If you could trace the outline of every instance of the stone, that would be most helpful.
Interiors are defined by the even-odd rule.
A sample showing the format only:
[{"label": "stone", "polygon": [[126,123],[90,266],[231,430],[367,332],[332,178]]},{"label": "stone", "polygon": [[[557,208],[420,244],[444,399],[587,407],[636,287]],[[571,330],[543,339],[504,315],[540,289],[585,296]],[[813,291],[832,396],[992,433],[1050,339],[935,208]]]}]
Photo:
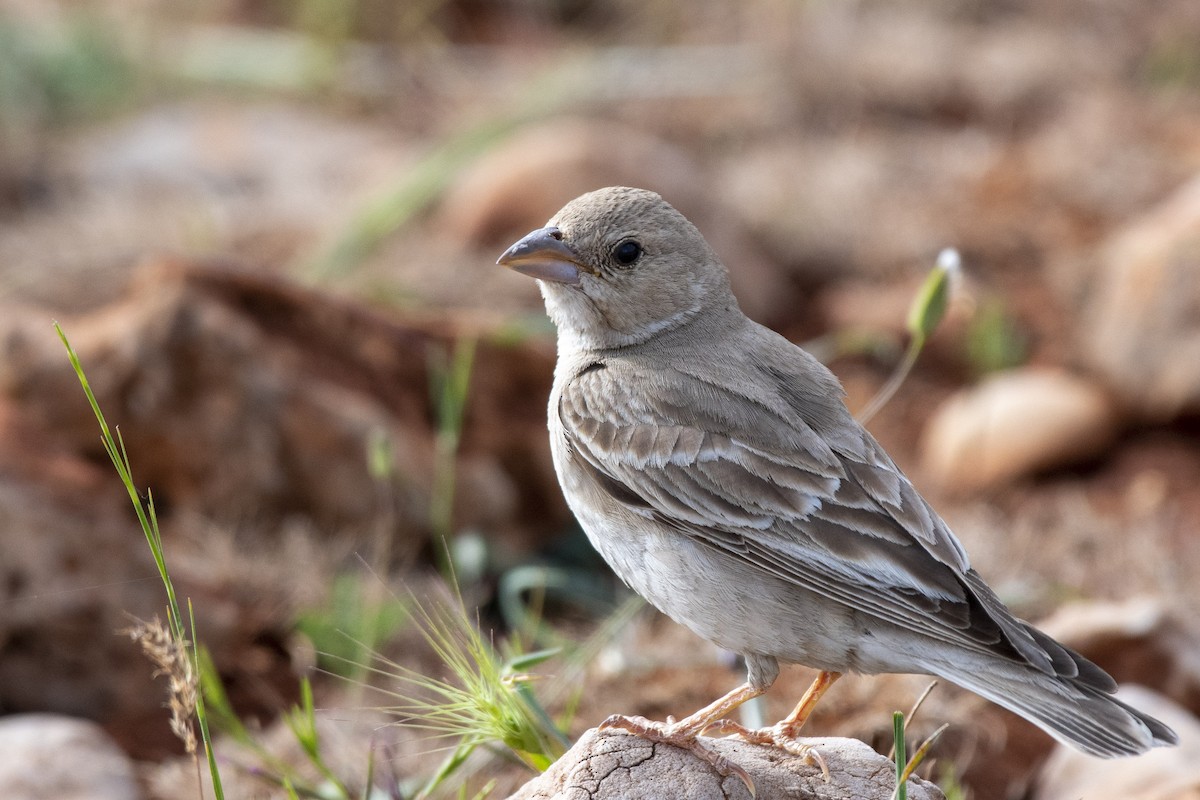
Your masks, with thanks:
[{"label": "stone", "polygon": [[1180,736],[1180,746],[1157,748],[1136,758],[1103,760],[1086,756],[1070,748],[1058,745],[1043,769],[1030,800],[1195,800],[1200,797],[1200,721],[1191,713],[1158,693],[1140,686],[1128,684],[1117,693],[1120,698],[1170,725]]},{"label": "stone", "polygon": [[[246,717],[269,714],[296,690],[287,642],[297,609],[320,603],[331,573],[345,568],[351,536],[388,534],[391,557],[407,562],[431,554],[430,507],[437,416],[431,396],[431,351],[451,352],[464,337],[478,339],[460,444],[454,530],[481,529],[507,551],[528,552],[570,520],[546,448],[545,404],[553,369],[553,345],[534,338],[505,342],[449,317],[392,318],[356,303],[249,271],[185,261],[160,261],[146,265],[123,300],[62,320],[110,426],[119,426],[139,491],[151,490],[178,596],[194,599],[199,630]],[[47,313],[7,304],[0,311],[0,602],[0,704],[4,712],[51,711],[97,720],[138,759],[162,757],[180,746],[166,733],[163,689],[135,644],[114,632],[130,626],[129,615],[147,619],[163,612],[163,588],[126,494],[100,444],[99,428]],[[392,472],[385,476],[371,474],[367,451],[377,436],[391,443]]]},{"label": "stone", "polygon": [[1120,601],[1090,601],[1067,604],[1039,623],[1039,628],[1101,666],[1120,682],[1137,684],[1150,688],[1190,707],[1200,707],[1200,627],[1190,615],[1181,612],[1158,597],[1139,596]]},{"label": "stone", "polygon": [[1106,393],[1088,381],[1055,368],[1020,368],[991,376],[978,385],[959,391],[944,401],[934,413],[921,437],[922,465],[927,474],[948,492],[968,492],[994,487],[1041,470],[1067,465],[1099,454],[1113,441],[1119,429],[1117,415]]},{"label": "stone", "polygon": [[717,183],[768,253],[804,283],[823,283],[864,276],[876,278],[920,263],[931,267],[938,251],[949,245],[962,245],[964,199],[995,160],[994,143],[973,131],[950,133],[922,130],[902,135],[903,142],[877,134],[816,136],[800,139],[790,136],[757,144],[753,150],[730,157]]},{"label": "stone", "polygon": [[22,714],[0,718],[0,795],[9,800],[139,800],[143,797],[136,780],[132,763],[100,726],[88,721],[52,714]]},{"label": "stone", "polygon": [[[544,444],[544,406],[527,400],[548,392],[554,354],[534,341],[516,344],[493,341],[481,325],[461,326],[449,318],[392,319],[362,305],[275,278],[218,264],[164,260],[144,264],[127,296],[96,311],[64,320],[64,327],[81,358],[99,402],[112,423],[120,425],[136,474],[150,476],[161,514],[189,512],[214,522],[240,524],[250,519],[267,530],[293,519],[307,520],[328,531],[364,529],[395,513],[400,527],[411,530],[426,527],[436,421],[430,397],[434,351],[451,352],[461,338],[478,338],[461,451],[468,485],[481,488],[473,504],[462,504],[459,527],[490,526],[523,514],[545,513],[542,495],[559,492]],[[27,313],[0,319],[0,391],[58,446],[75,453],[96,449],[97,425],[48,319]],[[368,444],[378,436],[389,442],[394,474],[381,487],[369,471]],[[523,465],[519,472],[496,461],[505,444],[510,463]],[[535,476],[539,485],[517,489],[517,481]]]},{"label": "stone", "polygon": [[116,298],[140,254],[159,252],[235,252],[258,263],[281,264],[305,247],[315,245],[320,234],[349,224],[364,202],[398,182],[417,151],[390,128],[287,104],[229,103],[211,99],[160,104],[119,116],[68,142],[56,142],[43,181],[43,198],[26,213],[8,217],[0,227],[0,286],[23,300],[51,304],[56,308],[90,308]]},{"label": "stone", "polygon": [[1168,421],[1182,414],[1200,412],[1200,177],[1196,177],[1166,200],[1112,235],[1096,253],[1095,279],[1081,301],[1083,316],[1078,337],[1083,358],[1107,381],[1135,416],[1151,421]]},{"label": "stone", "polygon": [[[624,732],[590,730],[550,769],[511,795],[509,800],[613,800],[617,798],[652,797],[661,800],[749,800],[751,793],[737,775],[720,775],[711,765],[688,751],[676,747],[657,744]],[[889,800],[895,787],[895,768],[889,760],[858,740],[839,738],[811,738],[803,741],[817,749],[829,768],[829,781],[825,780],[819,768],[776,748],[753,745],[734,738],[702,739],[720,754],[749,773],[757,797],[802,800]],[[908,781],[908,797],[914,800],[945,800],[937,787],[917,777]]]}]

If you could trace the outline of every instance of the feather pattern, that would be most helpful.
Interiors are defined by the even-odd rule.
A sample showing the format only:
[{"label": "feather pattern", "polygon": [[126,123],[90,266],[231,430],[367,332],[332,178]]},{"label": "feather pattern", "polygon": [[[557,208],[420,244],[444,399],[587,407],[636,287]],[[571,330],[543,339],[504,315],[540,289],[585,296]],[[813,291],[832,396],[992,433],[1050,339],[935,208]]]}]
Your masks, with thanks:
[{"label": "feather pattern", "polygon": [[1085,752],[1108,756],[1133,754],[1178,741],[1169,727],[1109,696],[1116,684],[1100,668],[1012,615],[974,571],[960,543],[873,438],[848,414],[838,380],[809,354],[743,315],[731,293],[728,273],[695,227],[654,192],[612,186],[579,197],[501,256],[500,263],[536,278],[558,332],[558,360],[548,416],[555,468],[567,500],[592,543],[620,577],[667,614],[699,634],[746,657],[748,683],[724,699],[766,689],[776,678],[780,661],[803,663],[826,671],[925,672],[951,680],[1017,712]]},{"label": "feather pattern", "polygon": [[[971,650],[1015,658],[1049,675],[1079,676],[1076,661],[1066,649],[1013,617],[971,568],[959,542],[867,432],[835,450],[787,398],[794,381],[778,370],[757,377],[779,401],[773,405],[674,369],[666,374],[637,374],[635,362],[621,360],[581,373],[563,387],[556,412],[571,449],[615,500],[677,528],[681,534],[735,556],[761,570],[832,599],[860,613]],[[752,408],[752,416],[736,420],[703,410],[727,407]],[[1084,677],[1108,687],[1112,680],[1097,669]]]}]

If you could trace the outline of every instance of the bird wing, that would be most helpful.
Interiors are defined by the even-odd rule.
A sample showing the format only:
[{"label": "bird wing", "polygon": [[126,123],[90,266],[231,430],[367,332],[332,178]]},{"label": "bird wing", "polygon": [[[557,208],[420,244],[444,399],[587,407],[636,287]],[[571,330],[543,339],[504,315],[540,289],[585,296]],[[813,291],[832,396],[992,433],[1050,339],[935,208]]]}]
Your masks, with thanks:
[{"label": "bird wing", "polygon": [[846,424],[837,425],[839,437],[821,435],[780,392],[773,403],[728,385],[675,370],[641,369],[624,362],[594,364],[577,375],[562,390],[556,409],[569,447],[579,463],[616,502],[778,577],[894,625],[972,649],[1015,656],[1050,674],[1074,674],[1077,667],[1070,653],[1012,616],[968,564],[962,546],[872,437],[849,417],[839,397],[833,397]]}]

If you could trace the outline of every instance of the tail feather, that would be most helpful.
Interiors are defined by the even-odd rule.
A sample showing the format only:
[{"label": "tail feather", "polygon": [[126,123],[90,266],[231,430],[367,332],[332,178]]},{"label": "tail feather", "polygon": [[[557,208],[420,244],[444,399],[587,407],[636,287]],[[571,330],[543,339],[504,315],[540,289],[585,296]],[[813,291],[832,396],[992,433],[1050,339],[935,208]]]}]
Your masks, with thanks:
[{"label": "tail feather", "polygon": [[1079,682],[1109,695],[1117,690],[1117,683],[1107,672],[1072,649],[1064,645],[1028,623],[1022,623],[1038,644],[1050,654],[1056,674],[1060,677],[1077,678]]},{"label": "tail feather", "polygon": [[[1111,757],[1138,755],[1154,747],[1178,744],[1178,735],[1165,724],[1117,699],[1102,689],[1076,678],[1049,676],[1035,669],[1013,665],[994,670],[982,670],[968,674],[944,675],[946,679],[965,687],[1033,722],[1058,740],[1094,756]],[[1094,670],[1100,669],[1085,660],[1086,664]]]},{"label": "tail feather", "polygon": [[1178,737],[1169,727],[1112,696],[1118,686],[1111,676],[1091,661],[1022,620],[1013,617],[977,574],[972,571],[965,574],[966,584],[985,613],[1002,631],[1006,640],[997,644],[993,658],[966,666],[961,662],[944,665],[943,677],[973,691],[1031,721],[1059,740],[1092,755],[1106,757],[1138,755],[1154,747],[1178,744]]}]

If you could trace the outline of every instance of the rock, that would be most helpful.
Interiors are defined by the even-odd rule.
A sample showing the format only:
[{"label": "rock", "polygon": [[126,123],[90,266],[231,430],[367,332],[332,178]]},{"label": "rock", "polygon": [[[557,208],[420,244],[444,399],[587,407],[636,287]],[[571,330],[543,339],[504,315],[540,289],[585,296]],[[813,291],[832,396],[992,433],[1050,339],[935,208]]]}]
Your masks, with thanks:
[{"label": "rock", "polygon": [[142,795],[135,778],[132,762],[96,723],[50,714],[24,714],[0,718],[0,795],[9,800],[138,800]]},{"label": "rock", "polygon": [[729,158],[718,184],[772,257],[808,283],[845,279],[846,275],[877,276],[915,263],[931,265],[938,251],[950,244],[962,244],[960,234],[967,229],[962,209],[974,183],[981,179],[996,158],[995,143],[973,130],[951,133],[922,129],[898,142],[895,137],[864,133],[853,136],[788,137],[759,144],[752,151]]},{"label": "rock", "polygon": [[[710,764],[680,748],[659,745],[623,732],[601,732],[592,728],[546,772],[510,796],[509,800],[604,800],[611,798],[652,797],[658,800],[727,800],[752,797],[738,776],[721,776]],[[895,781],[893,764],[862,742],[853,739],[817,738],[803,740],[817,748],[829,767],[830,779],[826,783],[819,768],[784,752],[730,738],[704,739],[706,743],[750,774],[758,797],[835,800],[884,800],[892,797]],[[908,781],[908,796],[914,800],[945,800],[937,787],[917,777]]]},{"label": "rock", "polygon": [[[320,604],[332,573],[346,568],[349,537],[391,533],[391,556],[408,561],[429,552],[429,508],[436,419],[430,391],[431,350],[450,351],[461,337],[479,337],[462,435],[455,529],[478,527],[510,549],[526,553],[569,520],[545,445],[545,403],[553,368],[553,346],[529,336],[517,343],[492,340],[480,325],[447,318],[393,319],[352,302],[244,271],[184,261],[147,265],[124,300],[63,322],[111,426],[119,424],[138,488],[152,490],[178,595],[194,599],[198,625],[243,715],[268,717],[296,688],[287,642],[297,609]],[[162,585],[127,498],[101,446],[97,423],[46,314],[5,306],[0,313],[0,607],[0,708],[8,712],[50,710],[101,721],[126,750],[141,758],[158,758],[179,746],[166,732],[163,690],[137,647],[114,631],[130,626],[129,614],[147,619],[163,611]],[[377,435],[391,443],[393,474],[381,478],[368,471],[368,444]]]},{"label": "rock", "polygon": [[1084,357],[1104,377],[1138,416],[1151,420],[1169,420],[1181,414],[1200,412],[1200,279],[1200,176],[1162,203],[1112,236],[1096,253],[1096,280],[1082,301],[1084,316],[1080,331],[1080,344]]},{"label": "rock", "polygon": [[[253,518],[265,528],[290,516],[305,517],[327,528],[362,525],[380,511],[364,454],[373,430],[390,438],[400,476],[420,475],[430,456],[430,436],[415,436],[409,424],[426,410],[424,401],[388,408],[378,399],[349,386],[353,362],[381,351],[384,359],[400,356],[404,333],[391,342],[391,353],[364,331],[355,348],[336,331],[356,313],[317,293],[295,290],[284,283],[182,262],[160,261],[143,267],[131,291],[119,301],[63,323],[110,423],[120,425],[136,474],[146,476],[164,519],[185,510],[219,523]],[[70,442],[76,452],[94,449],[99,431],[58,340],[46,320],[36,328],[21,327],[6,336],[0,383],[12,399],[59,442]],[[398,383],[428,392],[423,351],[420,360],[406,365]],[[427,338],[417,333],[411,345],[422,348]],[[413,518],[411,504],[404,504],[408,519]]]},{"label": "rock", "polygon": [[1180,746],[1157,748],[1137,758],[1103,760],[1086,756],[1059,744],[1045,765],[1031,800],[1194,800],[1200,797],[1200,720],[1186,710],[1154,691],[1135,685],[1126,685],[1117,693],[1120,698],[1170,725],[1180,736]]},{"label": "rock", "polygon": [[0,392],[0,565],[0,708],[7,712],[50,711],[112,723],[126,713],[161,742],[168,737],[165,723],[159,728],[144,722],[147,717],[165,717],[163,697],[151,680],[152,668],[135,646],[113,632],[129,625],[129,615],[162,613],[162,589],[152,577],[156,570],[143,537],[131,525],[129,504],[102,464],[61,445],[45,427],[30,420],[30,412]]},{"label": "rock", "polygon": [[565,118],[530,126],[493,149],[462,175],[448,191],[436,218],[442,234],[487,248],[501,248],[543,223],[566,202],[586,192],[609,185],[630,185],[659,192],[699,228],[730,269],[733,287],[745,312],[764,322],[788,310],[792,305],[785,274],[764,257],[760,247],[741,224],[741,216],[725,206],[706,181],[701,170],[680,148],[633,127],[595,119]]},{"label": "rock", "polygon": [[[322,765],[348,783],[350,798],[397,796],[389,791],[388,775],[411,775],[429,766],[429,739],[379,710],[362,708],[362,696],[354,694],[347,680],[341,686],[318,690],[317,701],[324,709],[338,709],[335,713],[317,713],[314,721]],[[253,730],[253,745],[219,736],[215,745],[224,797],[230,800],[282,800],[290,795],[266,781],[261,765],[270,764],[272,770],[291,775],[301,797],[347,797],[342,793],[320,791],[330,786],[325,776],[314,767],[312,760],[285,719],[277,718],[272,724]],[[138,774],[150,800],[214,800],[210,773],[202,762],[199,776],[193,758],[182,756],[154,763],[138,763]],[[375,775],[374,789],[366,792],[363,783],[366,776]],[[305,791],[310,787],[318,788],[317,793]]]},{"label": "rock", "polygon": [[[479,326],[459,326],[452,318],[391,319],[364,306],[277,279],[214,264],[162,261],[146,265],[123,300],[64,323],[111,423],[120,424],[136,473],[147,476],[164,517],[187,511],[216,522],[254,521],[264,531],[292,519],[309,520],[325,530],[363,530],[388,515],[418,543],[427,520],[436,420],[430,393],[433,351],[451,351],[460,337],[483,337],[477,348],[462,443],[467,483],[485,489],[461,508],[460,527],[493,525],[527,513],[557,486],[544,444],[544,404],[527,400],[548,394],[554,354],[532,339],[519,346],[490,341]],[[0,388],[55,442],[76,453],[96,450],[97,427],[47,316],[0,322]],[[376,435],[387,439],[395,464],[389,486],[379,486],[368,470],[367,445]],[[499,464],[499,451],[520,470]],[[536,485],[518,488],[517,478]]]},{"label": "rock", "polygon": [[1161,599],[1142,596],[1118,602],[1089,601],[1067,604],[1038,624],[1040,628],[1101,666],[1122,683],[1133,683],[1148,687],[1190,707],[1200,707],[1200,629],[1194,620],[1174,610]]},{"label": "rock", "polygon": [[[1146,137],[1146,127],[1153,125],[1155,114],[1130,114],[1132,99],[1124,85],[1107,86],[1095,86],[1093,91],[1064,93],[1046,112],[1047,119],[1020,144],[1020,168],[1028,182],[1027,190],[1035,200],[1025,201],[1046,212],[1050,205],[1086,212],[1095,223],[1102,221],[1107,231],[1136,215],[1186,177],[1183,165],[1171,157],[1168,148]],[[1053,251],[1064,244],[1080,246],[1066,230],[1059,229],[1059,240],[1046,239],[1047,250]],[[1129,142],[1145,139],[1144,146],[1130,147]]]},{"label": "rock", "polygon": [[965,389],[948,398],[937,410],[922,435],[921,447],[924,470],[947,491],[962,492],[992,487],[1039,470],[1070,464],[1100,453],[1118,433],[1117,417],[1106,394],[1087,381],[1056,369],[1024,368],[994,375],[975,387]]},{"label": "rock", "polygon": [[85,309],[115,298],[138,257],[150,252],[237,252],[260,263],[280,264],[324,232],[348,223],[364,202],[397,181],[416,149],[402,141],[393,129],[286,104],[225,103],[211,99],[159,105],[118,118],[68,142],[57,142],[47,161],[42,199],[26,213],[6,218],[0,228],[0,285],[24,300]]},{"label": "rock", "polygon": [[900,116],[910,123],[943,114],[1007,126],[1044,108],[1048,97],[1058,98],[1080,81],[1091,87],[1115,79],[1125,53],[1091,32],[1073,28],[1070,37],[1026,7],[1016,13],[955,14],[937,6],[917,3],[863,6],[805,5],[796,10],[802,18],[789,32],[795,45],[790,58],[782,67],[795,98],[780,98],[779,102],[806,103],[809,115],[855,115],[852,119],[888,114]]}]

